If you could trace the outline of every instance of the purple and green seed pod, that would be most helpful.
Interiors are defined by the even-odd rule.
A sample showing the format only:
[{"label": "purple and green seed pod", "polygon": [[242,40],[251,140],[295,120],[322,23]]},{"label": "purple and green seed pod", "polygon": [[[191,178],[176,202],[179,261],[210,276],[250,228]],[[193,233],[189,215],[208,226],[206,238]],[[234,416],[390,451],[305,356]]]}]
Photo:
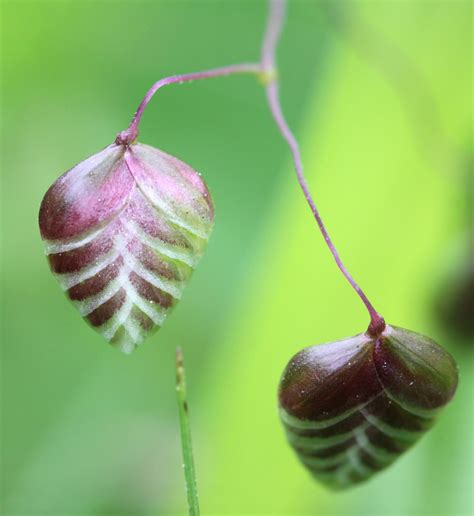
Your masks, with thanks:
[{"label": "purple and green seed pod", "polygon": [[366,480],[391,464],[432,426],[438,413],[453,398],[458,382],[458,371],[454,359],[429,337],[400,328],[388,325],[379,337],[362,334],[340,341],[306,348],[292,358],[284,371],[279,388],[280,415],[289,442],[302,462],[319,481],[334,489],[341,489]]},{"label": "purple and green seed pod", "polygon": [[149,335],[163,324],[170,310],[180,298],[185,285],[205,250],[213,225],[214,213],[212,199],[205,183],[198,173],[181,161],[150,146],[138,143],[130,145],[113,144],[70,169],[49,188],[42,202],[39,215],[39,226],[52,272],[85,320],[108,341],[128,354]]}]

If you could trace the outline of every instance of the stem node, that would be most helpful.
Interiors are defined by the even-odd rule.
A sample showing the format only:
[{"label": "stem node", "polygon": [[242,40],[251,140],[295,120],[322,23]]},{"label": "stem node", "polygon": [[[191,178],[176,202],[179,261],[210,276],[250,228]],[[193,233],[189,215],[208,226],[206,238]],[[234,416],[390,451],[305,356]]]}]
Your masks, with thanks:
[{"label": "stem node", "polygon": [[372,337],[376,338],[380,336],[386,328],[386,324],[384,319],[378,312],[372,315],[371,321],[367,330],[367,334]]},{"label": "stem node", "polygon": [[271,67],[266,69],[262,68],[262,70],[258,75],[257,73],[257,78],[261,85],[265,87],[267,87],[270,83],[275,82],[278,78],[278,72],[276,68],[275,67]]},{"label": "stem node", "polygon": [[126,129],[117,134],[115,141],[116,145],[122,145],[126,146],[130,145],[135,142],[138,136],[138,130],[135,128],[130,127]]}]

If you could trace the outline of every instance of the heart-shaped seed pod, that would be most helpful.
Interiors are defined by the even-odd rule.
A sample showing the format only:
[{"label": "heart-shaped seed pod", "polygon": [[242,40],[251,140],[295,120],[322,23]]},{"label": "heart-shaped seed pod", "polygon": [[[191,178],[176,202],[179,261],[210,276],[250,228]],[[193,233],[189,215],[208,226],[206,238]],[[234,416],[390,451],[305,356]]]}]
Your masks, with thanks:
[{"label": "heart-shaped seed pod", "polygon": [[457,366],[453,358],[430,338],[401,328],[388,325],[378,338],[363,334],[340,341],[306,348],[292,358],[286,368],[280,383],[279,394],[280,414],[289,442],[302,462],[319,481],[334,489],[345,488],[367,479],[389,465],[416,442],[433,424],[438,413],[454,396],[458,380]]},{"label": "heart-shaped seed pod", "polygon": [[213,226],[213,206],[210,194],[200,175],[183,162],[152,147],[138,143],[130,145],[115,143],[75,166],[58,179],[47,192],[42,202],[39,215],[39,226],[52,272],[84,318],[108,341],[128,354],[151,333],[162,326],[170,310],[181,296],[184,287],[205,249]]}]

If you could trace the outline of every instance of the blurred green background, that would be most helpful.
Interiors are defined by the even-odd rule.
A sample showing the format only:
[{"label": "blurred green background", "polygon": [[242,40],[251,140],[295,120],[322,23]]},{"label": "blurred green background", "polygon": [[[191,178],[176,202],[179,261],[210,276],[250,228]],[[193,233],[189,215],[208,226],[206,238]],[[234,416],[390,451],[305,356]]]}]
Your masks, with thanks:
[{"label": "blurred green background", "polygon": [[203,173],[213,194],[217,212],[215,229],[207,252],[175,312],[162,330],[131,356],[121,355],[87,327],[64,297],[48,269],[37,227],[38,206],[46,189],[66,169],[107,145],[127,124],[146,89],[160,77],[258,58],[266,11],[264,1],[3,1],[2,5],[2,283],[1,287],[2,395],[2,444],[1,513],[7,515],[148,515],[186,514],[174,384],[174,347],[183,346],[186,359],[190,407],[202,511],[206,515],[428,515],[465,516],[473,512],[473,343],[439,316],[439,300],[468,266],[469,162],[472,116],[472,4],[467,1],[364,1],[326,4],[315,1],[292,1],[279,54],[283,107],[300,140],[309,182],[335,243],[353,274],[388,321],[430,335],[445,346],[459,361],[461,380],[457,395],[431,433],[392,467],[366,484],[344,493],[331,494],[312,480],[286,444],[276,409],[276,392],[280,374],[290,357],[304,346],[338,339],[364,331],[368,323],[365,310],[336,269],[297,186],[287,150],[268,113],[263,91],[252,77],[234,77],[166,88],[157,95],[144,115],[140,140],[176,155]]}]

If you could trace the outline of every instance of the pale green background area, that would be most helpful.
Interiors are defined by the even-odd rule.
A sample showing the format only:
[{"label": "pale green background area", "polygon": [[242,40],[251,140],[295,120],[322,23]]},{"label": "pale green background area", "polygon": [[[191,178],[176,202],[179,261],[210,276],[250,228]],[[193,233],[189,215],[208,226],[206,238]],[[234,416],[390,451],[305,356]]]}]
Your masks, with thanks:
[{"label": "pale green background area", "polygon": [[[338,339],[363,331],[368,323],[363,307],[337,272],[298,189],[287,152],[269,116],[261,89],[252,78],[238,77],[167,88],[156,96],[143,119],[142,141],[179,156],[204,174],[216,203],[216,227],[207,252],[175,312],[163,329],[131,356],[120,355],[87,327],[66,301],[47,268],[37,227],[37,211],[45,190],[62,171],[108,144],[126,124],[147,87],[161,76],[257,58],[266,9],[264,2],[176,1],[151,2],[8,1],[2,3],[2,468],[0,510],[5,515],[185,514],[185,502],[174,388],[174,346],[183,345],[186,359],[190,410],[203,515],[292,515],[463,516],[473,513],[473,346],[455,337],[437,321],[433,298],[456,270],[455,251],[466,230],[465,158],[470,144],[472,113],[472,15],[470,2],[392,1],[346,3],[351,25],[336,29],[319,2],[292,1],[280,52],[283,105],[300,139],[309,183],[342,256],[388,322],[431,335],[453,353],[460,365],[461,383],[456,397],[432,432],[392,467],[363,486],[344,493],[329,493],[312,480],[287,446],[277,415],[276,394],[279,376],[290,357],[306,345]],[[433,96],[440,124],[422,110]]]}]

